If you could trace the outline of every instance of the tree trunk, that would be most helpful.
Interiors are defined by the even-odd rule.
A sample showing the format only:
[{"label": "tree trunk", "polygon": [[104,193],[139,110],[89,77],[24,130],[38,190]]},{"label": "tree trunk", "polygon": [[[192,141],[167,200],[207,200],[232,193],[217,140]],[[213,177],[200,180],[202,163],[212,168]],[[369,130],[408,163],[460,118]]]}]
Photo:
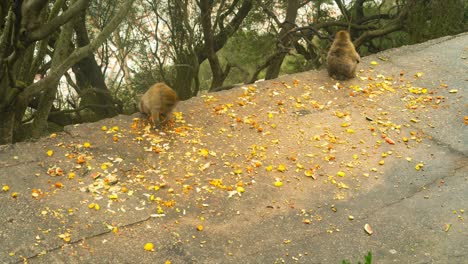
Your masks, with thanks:
[{"label": "tree trunk", "polygon": [[3,110],[0,116],[0,145],[10,144],[13,140],[13,130],[15,118],[15,112],[11,110]]},{"label": "tree trunk", "polygon": [[[39,103],[34,119],[31,130],[33,138],[38,138],[42,136],[47,130],[47,124],[48,117],[54,101],[56,97],[57,90],[59,85],[59,78],[47,88],[40,97]],[[63,28],[61,32],[58,40],[55,47],[54,52],[52,59],[51,70],[53,71],[57,69],[62,61],[68,57],[70,53],[70,47],[69,42],[72,36],[73,30],[73,21],[69,21]]]},{"label": "tree trunk", "polygon": [[[86,105],[97,115],[88,122],[108,117],[113,117],[119,113],[116,103],[109,91],[105,83],[105,81],[100,68],[95,59],[93,54],[91,54],[74,65],[72,69],[75,74],[78,88],[77,92],[81,98],[80,106]],[[78,47],[83,47],[89,45],[90,42],[86,28],[85,21],[85,13],[83,12],[75,25],[75,29],[77,36],[77,41]]]},{"label": "tree trunk", "polygon": [[203,31],[203,36],[205,44],[203,52],[206,53],[206,56],[208,59],[212,73],[212,81],[211,85],[210,90],[219,87],[223,86],[224,81],[226,78],[228,72],[223,71],[221,64],[214,48],[214,38],[212,25],[211,20],[211,16],[213,8],[213,2],[208,0],[200,0],[199,5],[201,13],[201,23]]},{"label": "tree trunk", "polygon": [[[186,100],[194,96],[198,93],[197,81],[199,70],[198,62],[196,59],[196,55],[192,54],[188,51],[185,51],[181,54],[177,55],[178,60],[175,66],[176,68],[176,72],[175,83],[172,85],[177,94],[180,100]],[[194,85],[195,83],[195,89],[192,89]]]},{"label": "tree trunk", "polygon": [[287,49],[291,47],[292,43],[291,37],[288,34],[289,31],[295,27],[295,22],[300,4],[300,0],[288,0],[288,3],[286,17],[281,27],[281,29],[278,35],[278,42],[277,51],[278,55],[273,59],[267,69],[265,79],[267,80],[277,78],[280,72],[281,66],[285,57],[288,52]]},{"label": "tree trunk", "polygon": [[278,54],[277,55],[271,62],[267,69],[265,79],[267,80],[274,79],[278,77],[281,69],[281,66],[285,57],[287,53],[286,52],[282,52]]}]

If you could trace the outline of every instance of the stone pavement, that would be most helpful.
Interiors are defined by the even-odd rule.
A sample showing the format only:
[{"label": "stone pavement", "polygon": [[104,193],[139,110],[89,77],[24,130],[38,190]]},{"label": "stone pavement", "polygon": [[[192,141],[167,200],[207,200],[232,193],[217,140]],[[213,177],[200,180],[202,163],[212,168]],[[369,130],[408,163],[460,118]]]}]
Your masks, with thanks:
[{"label": "stone pavement", "polygon": [[[301,73],[188,100],[177,105],[173,124],[162,132],[149,131],[142,121],[133,120],[140,115],[122,116],[93,123],[67,127],[66,132],[33,142],[26,142],[0,148],[0,263],[234,263],[340,263],[345,259],[357,264],[370,250],[374,263],[468,263],[468,230],[466,224],[468,205],[468,91],[468,33],[387,51],[363,59],[358,78],[340,84],[328,78],[325,71]],[[153,243],[153,251],[144,250],[147,243]],[[372,230],[364,230],[366,223]]]}]

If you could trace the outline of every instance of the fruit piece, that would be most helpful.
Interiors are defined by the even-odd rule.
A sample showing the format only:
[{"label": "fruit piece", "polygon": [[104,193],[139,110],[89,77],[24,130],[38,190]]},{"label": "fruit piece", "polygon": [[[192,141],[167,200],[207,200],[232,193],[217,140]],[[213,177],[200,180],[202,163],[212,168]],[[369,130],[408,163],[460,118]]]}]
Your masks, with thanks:
[{"label": "fruit piece", "polygon": [[275,181],[274,184],[275,187],[280,187],[284,184],[282,182],[278,180],[279,181]]},{"label": "fruit piece", "polygon": [[374,234],[373,233],[373,231],[370,225],[369,224],[365,224],[364,227],[364,229],[366,232],[367,233],[370,235]]},{"label": "fruit piece", "polygon": [[144,249],[147,251],[154,251],[154,247],[153,243],[147,243],[144,245]]}]

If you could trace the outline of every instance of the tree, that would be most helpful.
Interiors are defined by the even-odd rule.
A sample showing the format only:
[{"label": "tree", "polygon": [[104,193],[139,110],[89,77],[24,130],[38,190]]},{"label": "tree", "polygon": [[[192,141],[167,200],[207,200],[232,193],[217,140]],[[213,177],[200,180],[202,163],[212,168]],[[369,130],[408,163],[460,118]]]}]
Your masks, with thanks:
[{"label": "tree", "polygon": [[[2,5],[1,13],[6,22],[1,30],[0,49],[0,144],[12,143],[14,139],[24,126],[23,119],[27,108],[33,101],[38,100],[38,107],[33,118],[34,135],[41,135],[46,125],[46,120],[52,107],[57,85],[63,74],[74,65],[92,54],[117,27],[130,8],[134,0],[126,0],[117,14],[92,42],[86,45],[75,48],[65,38],[70,37],[74,21],[88,6],[90,0],[75,0],[68,8],[63,0],[58,0],[51,7],[46,0],[16,0],[13,5]],[[43,71],[47,76],[33,83],[34,77],[39,71],[36,67],[51,67]],[[50,64],[46,59],[47,48],[50,42],[54,43],[52,57]],[[59,39],[54,39],[59,31]],[[3,11],[5,6],[9,12]],[[58,15],[61,8],[63,13]]]},{"label": "tree", "polygon": [[295,27],[296,23],[296,19],[299,9],[301,5],[299,0],[288,0],[287,3],[286,14],[285,19],[280,25],[280,30],[278,34],[277,46],[277,50],[275,54],[271,57],[266,73],[265,79],[272,79],[277,78],[280,72],[281,66],[285,57],[289,52],[292,46],[293,41],[292,36],[289,31]]},{"label": "tree", "polygon": [[[147,0],[143,3],[148,6],[152,14],[146,12],[137,23],[138,30],[144,35],[152,36],[144,39],[145,44],[137,56],[141,56],[137,68],[151,71],[156,73],[146,74],[137,73],[141,76],[155,76],[160,81],[164,81],[174,88],[182,101],[198,94],[200,89],[199,72],[200,66],[205,60],[209,61],[212,74],[211,86],[215,87],[223,83],[229,71],[229,67],[224,67],[218,57],[217,52],[222,49],[230,37],[240,28],[253,6],[253,0],[216,1],[208,0],[199,1],[177,0],[162,1]],[[145,22],[149,16],[151,22]]]},{"label": "tree", "polygon": [[[202,62],[206,59],[208,59],[213,76],[210,89],[222,86],[232,66],[228,63],[223,70],[220,61],[216,53],[227,43],[228,38],[232,36],[238,29],[254,5],[251,0],[245,0],[239,8],[237,14],[234,14],[235,7],[239,1],[233,1],[230,6],[224,1],[217,2],[210,0],[201,0],[197,2],[201,13],[201,23],[203,34],[204,46],[197,47],[199,61]],[[211,16],[215,4],[219,5],[213,25]],[[230,22],[226,23],[225,19],[230,16],[234,16]]]}]

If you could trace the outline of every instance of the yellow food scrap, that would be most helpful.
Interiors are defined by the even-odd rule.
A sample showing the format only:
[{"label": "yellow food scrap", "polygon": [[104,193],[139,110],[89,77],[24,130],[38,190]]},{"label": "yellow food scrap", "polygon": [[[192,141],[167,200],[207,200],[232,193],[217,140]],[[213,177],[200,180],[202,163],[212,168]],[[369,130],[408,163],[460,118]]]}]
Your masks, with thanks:
[{"label": "yellow food scrap", "polygon": [[418,171],[422,169],[424,165],[423,163],[418,163],[417,165],[416,163],[415,169]]},{"label": "yellow food scrap", "polygon": [[287,166],[283,164],[279,164],[277,168],[278,171],[283,172],[288,168],[285,167]]},{"label": "yellow food scrap", "polygon": [[208,149],[199,149],[198,154],[206,158],[207,158],[209,153]]},{"label": "yellow food scrap", "polygon": [[164,211],[161,206],[158,206],[157,209],[157,213],[160,214],[164,214]]},{"label": "yellow food scrap", "polygon": [[274,186],[276,187],[280,187],[284,184],[280,181],[278,180],[274,182]]},{"label": "yellow food scrap", "polygon": [[453,224],[445,224],[444,231],[447,232],[449,231],[452,225]]},{"label": "yellow food scrap", "polygon": [[154,247],[153,243],[146,243],[144,246],[144,250],[149,251],[154,251]]}]

